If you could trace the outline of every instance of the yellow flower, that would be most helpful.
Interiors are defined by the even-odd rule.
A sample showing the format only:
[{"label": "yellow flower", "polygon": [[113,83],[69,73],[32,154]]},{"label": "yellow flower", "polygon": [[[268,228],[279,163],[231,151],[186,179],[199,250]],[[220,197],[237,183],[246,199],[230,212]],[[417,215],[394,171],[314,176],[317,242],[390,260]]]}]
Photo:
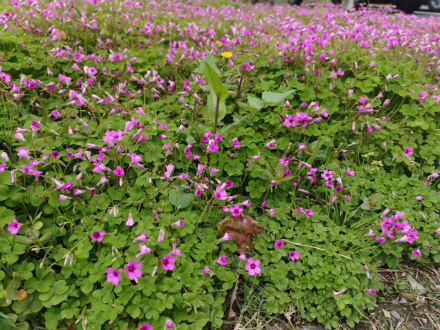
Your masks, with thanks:
[{"label": "yellow flower", "polygon": [[217,46],[221,46],[221,41],[217,40],[216,42]]},{"label": "yellow flower", "polygon": [[232,53],[230,52],[222,52],[221,55],[226,59],[228,59],[232,57]]}]

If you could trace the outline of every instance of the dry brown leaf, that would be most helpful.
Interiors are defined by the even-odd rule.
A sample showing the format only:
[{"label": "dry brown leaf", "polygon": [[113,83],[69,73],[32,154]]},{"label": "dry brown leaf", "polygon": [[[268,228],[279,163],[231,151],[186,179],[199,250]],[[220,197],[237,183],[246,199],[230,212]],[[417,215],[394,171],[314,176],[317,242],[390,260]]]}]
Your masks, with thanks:
[{"label": "dry brown leaf", "polygon": [[233,309],[233,305],[236,299],[237,290],[238,288],[238,284],[239,274],[236,274],[236,281],[235,286],[232,292],[231,296],[230,309],[229,307],[228,319],[233,319],[236,315]]},{"label": "dry brown leaf", "polygon": [[77,328],[75,324],[73,323],[71,323],[67,328],[67,330],[76,330]]},{"label": "dry brown leaf", "polygon": [[221,238],[225,233],[229,233],[235,240],[237,247],[237,252],[242,253],[246,252],[250,249],[254,248],[252,241],[253,237],[259,234],[264,233],[264,229],[260,227],[258,222],[252,218],[246,215],[241,215],[236,217],[231,216],[227,217],[220,222],[216,224],[218,230]]},{"label": "dry brown leaf", "polygon": [[18,297],[17,301],[24,301],[28,296],[25,289],[20,289],[18,292]]}]

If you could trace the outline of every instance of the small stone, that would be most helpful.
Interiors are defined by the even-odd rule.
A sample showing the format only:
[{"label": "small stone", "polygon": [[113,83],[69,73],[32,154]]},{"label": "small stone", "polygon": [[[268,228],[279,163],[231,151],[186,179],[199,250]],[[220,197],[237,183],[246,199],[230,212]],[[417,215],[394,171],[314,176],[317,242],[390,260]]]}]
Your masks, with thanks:
[{"label": "small stone", "polygon": [[391,316],[390,312],[386,311],[388,310],[383,310],[383,313],[386,318],[390,318]]},{"label": "small stone", "polygon": [[419,283],[410,275],[409,274],[407,278],[413,290],[418,291],[416,292],[422,295],[426,294],[427,290],[426,289],[423,285]]},{"label": "small stone", "polygon": [[393,317],[398,320],[400,320],[401,317],[399,313],[395,311],[391,311],[390,313],[392,317]]}]

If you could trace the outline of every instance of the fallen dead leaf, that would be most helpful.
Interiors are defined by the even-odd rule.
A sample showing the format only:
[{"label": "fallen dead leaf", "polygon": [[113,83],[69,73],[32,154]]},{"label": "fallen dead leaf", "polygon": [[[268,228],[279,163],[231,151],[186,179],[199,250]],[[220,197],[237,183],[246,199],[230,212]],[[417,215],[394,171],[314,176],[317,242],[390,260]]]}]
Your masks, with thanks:
[{"label": "fallen dead leaf", "polygon": [[233,310],[233,305],[236,299],[237,290],[238,288],[238,284],[239,274],[236,274],[236,282],[233,290],[231,296],[231,301],[229,310],[228,315],[228,319],[233,319],[236,315],[234,311]]},{"label": "fallen dead leaf", "polygon": [[241,215],[236,217],[231,216],[227,217],[220,222],[216,224],[218,230],[221,238],[224,234],[228,233],[234,238],[237,246],[237,252],[242,253],[246,252],[254,248],[252,241],[253,237],[259,234],[264,233],[264,229],[260,227],[258,221],[246,215]]},{"label": "fallen dead leaf", "polygon": [[25,289],[20,289],[18,292],[18,296],[17,301],[24,301],[28,296]]}]

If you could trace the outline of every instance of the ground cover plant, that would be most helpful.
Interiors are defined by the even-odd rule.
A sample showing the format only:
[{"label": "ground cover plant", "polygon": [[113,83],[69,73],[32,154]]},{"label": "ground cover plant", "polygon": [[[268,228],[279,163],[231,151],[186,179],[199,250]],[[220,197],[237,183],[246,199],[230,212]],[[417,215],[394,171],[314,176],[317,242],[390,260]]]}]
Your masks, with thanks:
[{"label": "ground cover plant", "polygon": [[293,7],[248,6],[215,2],[67,0],[63,1],[14,0],[2,6],[0,17],[1,162],[0,169],[0,322],[3,328],[163,329],[219,329],[225,319],[241,312],[234,302],[238,294],[261,303],[261,313],[277,316],[293,306],[302,318],[331,328],[343,324],[354,327],[381,296],[382,285],[377,276],[377,267],[398,267],[400,257],[423,263],[440,262],[438,213],[440,136],[439,131],[440,21],[380,11],[345,12],[339,6]]}]

